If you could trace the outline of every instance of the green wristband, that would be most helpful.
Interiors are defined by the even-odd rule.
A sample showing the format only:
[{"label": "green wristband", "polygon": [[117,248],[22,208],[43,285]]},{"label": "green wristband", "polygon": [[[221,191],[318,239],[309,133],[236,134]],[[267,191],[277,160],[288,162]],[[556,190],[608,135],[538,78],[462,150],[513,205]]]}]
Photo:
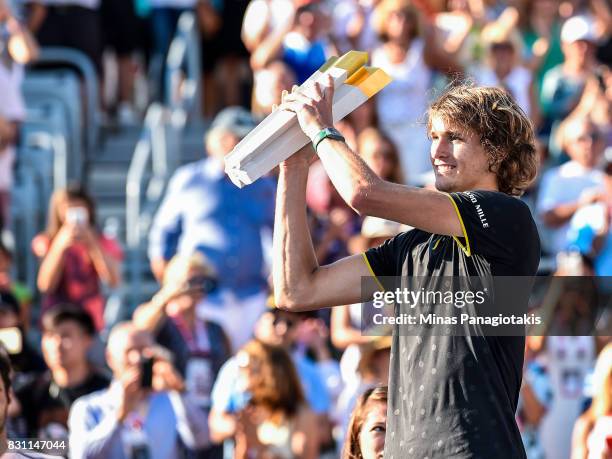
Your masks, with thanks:
[{"label": "green wristband", "polygon": [[336,129],[332,127],[328,127],[323,129],[317,133],[312,141],[315,151],[317,151],[317,148],[321,141],[327,138],[334,140],[345,141],[345,139],[340,132]]}]

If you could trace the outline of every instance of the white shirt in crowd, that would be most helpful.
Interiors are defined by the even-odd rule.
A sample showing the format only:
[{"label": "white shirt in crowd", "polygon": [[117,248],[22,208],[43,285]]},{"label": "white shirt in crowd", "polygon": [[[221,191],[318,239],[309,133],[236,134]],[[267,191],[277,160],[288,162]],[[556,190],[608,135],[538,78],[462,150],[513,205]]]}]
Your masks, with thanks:
[{"label": "white shirt in crowd", "polygon": [[[339,48],[341,53],[351,50],[353,46],[346,36],[348,26],[358,13],[358,7],[357,2],[350,0],[340,0],[334,5],[333,16],[333,27]],[[360,1],[364,10],[365,22],[362,32],[357,41],[356,49],[363,50],[371,50],[379,45],[379,40],[373,26],[373,20],[374,2]]]},{"label": "white shirt in crowd", "polygon": [[379,93],[376,99],[378,115],[381,127],[394,142],[399,152],[404,175],[410,184],[419,184],[420,178],[431,171],[431,164],[429,154],[429,145],[424,122],[429,100],[429,92],[432,76],[432,72],[425,63],[423,55],[424,51],[424,42],[418,38],[413,40],[405,59],[399,63],[392,63],[382,47],[377,48],[372,55],[372,65],[381,68],[392,78],[392,82]]},{"label": "white shirt in crowd", "polygon": [[504,88],[508,90],[525,113],[529,115],[531,112],[531,106],[529,94],[532,80],[531,72],[524,67],[518,66],[513,68],[509,75],[502,81],[501,81],[492,69],[486,67],[478,69],[474,76],[480,86]]},{"label": "white shirt in crowd", "polygon": [[[24,101],[21,92],[21,85],[23,78],[23,66],[14,63],[8,66],[0,60],[0,116],[8,121],[19,122],[25,120],[26,111]],[[15,158],[15,150],[14,146],[9,146],[0,152],[0,191],[7,191],[11,189],[13,181],[13,165]]]},{"label": "white shirt in crowd", "polygon": [[[541,182],[537,205],[537,211],[541,214],[550,210],[562,204],[566,204],[578,201],[584,192],[603,191],[604,183],[604,175],[602,171],[595,169],[589,169],[585,168],[575,161],[570,161],[562,165],[551,169],[544,174]],[[545,247],[552,252],[557,253],[567,248],[567,237],[569,226],[569,222],[551,231],[550,247]]]},{"label": "white shirt in crowd", "polygon": [[538,358],[547,369],[549,374],[553,392],[551,405],[540,425],[540,437],[546,458],[561,459],[568,459],[571,449],[572,430],[575,422],[584,408],[585,400],[583,389],[586,375],[593,369],[596,356],[595,341],[592,336],[549,336],[546,341],[546,350]]}]

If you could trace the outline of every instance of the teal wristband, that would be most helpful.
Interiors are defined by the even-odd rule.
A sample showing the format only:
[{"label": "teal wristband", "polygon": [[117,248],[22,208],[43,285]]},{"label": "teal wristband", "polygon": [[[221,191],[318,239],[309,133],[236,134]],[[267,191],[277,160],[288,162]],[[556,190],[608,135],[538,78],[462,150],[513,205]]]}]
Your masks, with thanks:
[{"label": "teal wristband", "polygon": [[317,151],[317,148],[321,141],[327,138],[334,140],[345,141],[345,139],[340,132],[336,129],[332,127],[328,127],[323,129],[317,133],[312,141],[315,151]]}]

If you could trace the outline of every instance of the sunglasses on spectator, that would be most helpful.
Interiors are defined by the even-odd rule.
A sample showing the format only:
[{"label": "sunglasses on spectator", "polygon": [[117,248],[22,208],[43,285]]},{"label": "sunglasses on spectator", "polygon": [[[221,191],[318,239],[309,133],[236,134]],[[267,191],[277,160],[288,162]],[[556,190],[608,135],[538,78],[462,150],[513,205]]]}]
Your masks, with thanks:
[{"label": "sunglasses on spectator", "polygon": [[599,133],[595,132],[590,132],[592,133],[585,133],[575,138],[574,141],[580,142],[584,142],[588,140],[590,140],[593,142],[597,142],[600,138],[601,137]]}]

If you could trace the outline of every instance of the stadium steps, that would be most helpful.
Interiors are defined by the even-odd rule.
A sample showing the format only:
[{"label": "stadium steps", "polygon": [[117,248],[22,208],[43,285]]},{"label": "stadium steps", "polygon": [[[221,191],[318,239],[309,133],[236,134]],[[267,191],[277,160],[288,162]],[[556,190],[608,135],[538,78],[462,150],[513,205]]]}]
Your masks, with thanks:
[{"label": "stadium steps", "polygon": [[[104,129],[102,133],[101,146],[97,153],[87,158],[85,167],[87,188],[95,200],[97,207],[97,213],[98,225],[106,234],[114,236],[125,248],[126,234],[125,228],[126,184],[128,170],[136,144],[141,134],[141,127],[118,129]],[[186,127],[181,138],[181,150],[179,164],[184,164],[201,159],[204,155],[203,151],[203,138],[206,126],[203,122]],[[157,291],[158,286],[145,263],[138,288],[140,298],[149,298]],[[129,276],[129,270],[123,269],[124,289],[129,292],[133,284]],[[146,239],[141,242],[140,255],[146,255]]]}]

